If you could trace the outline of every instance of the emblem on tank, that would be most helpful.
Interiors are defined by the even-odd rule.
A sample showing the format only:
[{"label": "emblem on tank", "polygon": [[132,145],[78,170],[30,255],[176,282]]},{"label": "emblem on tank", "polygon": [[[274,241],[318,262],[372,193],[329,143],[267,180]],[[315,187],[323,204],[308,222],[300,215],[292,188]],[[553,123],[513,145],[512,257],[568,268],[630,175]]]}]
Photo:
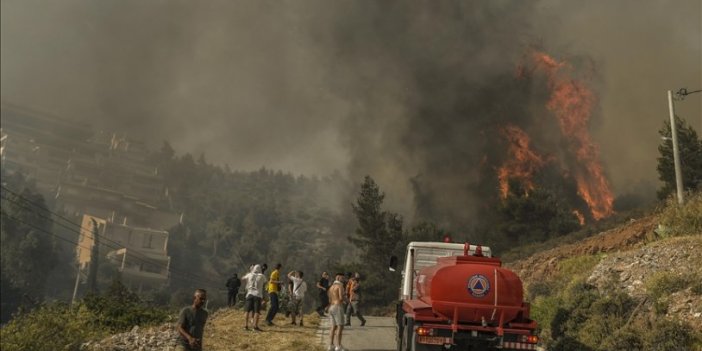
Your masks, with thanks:
[{"label": "emblem on tank", "polygon": [[490,284],[488,278],[480,274],[472,275],[468,280],[467,285],[467,289],[470,294],[474,297],[481,298],[485,296],[489,293],[490,288]]}]

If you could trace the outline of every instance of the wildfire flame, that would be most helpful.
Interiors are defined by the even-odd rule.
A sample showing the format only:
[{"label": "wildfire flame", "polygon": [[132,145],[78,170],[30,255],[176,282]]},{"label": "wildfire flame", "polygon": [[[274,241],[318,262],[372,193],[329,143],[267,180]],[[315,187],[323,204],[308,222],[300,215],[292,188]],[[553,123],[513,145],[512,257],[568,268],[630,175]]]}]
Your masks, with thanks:
[{"label": "wildfire flame", "polygon": [[548,78],[548,85],[551,90],[551,95],[546,107],[554,113],[557,118],[561,131],[568,143],[569,151],[575,155],[578,166],[574,173],[579,195],[588,205],[594,219],[598,220],[613,214],[613,196],[599,160],[599,151],[596,145],[592,142],[587,127],[596,98],[591,90],[581,82],[570,77],[570,66],[565,62],[560,62],[545,53],[534,53],[533,58],[537,69],[544,72]]},{"label": "wildfire flame", "polygon": [[585,223],[585,218],[583,214],[579,211],[577,210],[573,210],[572,212],[577,218],[581,226],[583,226]]},{"label": "wildfire flame", "polygon": [[544,159],[534,151],[530,149],[530,138],[523,130],[513,125],[509,125],[501,129],[501,133],[505,139],[509,142],[508,154],[512,157],[498,169],[498,176],[501,198],[505,199],[509,192],[509,179],[518,180],[523,186],[525,191],[530,191],[534,189],[534,185],[532,181],[533,174],[541,168],[545,163]]}]

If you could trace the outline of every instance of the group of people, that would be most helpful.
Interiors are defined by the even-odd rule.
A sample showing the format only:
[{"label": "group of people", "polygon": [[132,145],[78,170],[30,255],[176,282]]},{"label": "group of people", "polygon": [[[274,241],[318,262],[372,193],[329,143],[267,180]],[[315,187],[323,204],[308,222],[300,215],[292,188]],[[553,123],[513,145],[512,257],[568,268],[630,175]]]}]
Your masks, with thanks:
[{"label": "group of people", "polygon": [[[361,293],[360,273],[337,273],[331,283],[328,272],[323,272],[316,284],[319,295],[319,304],[316,311],[321,317],[328,313],[331,321],[330,342],[329,350],[342,351],[341,340],[344,326],[351,326],[351,316],[356,315],[362,327],[367,323],[360,311]],[[245,288],[245,330],[262,331],[259,326],[261,312],[266,302],[264,298],[267,294],[270,305],[264,321],[269,326],[275,325],[273,321],[279,310],[283,285],[281,277],[282,264],[278,263],[270,274],[269,278],[264,275],[268,265],[252,265],[249,272],[240,279],[236,273],[226,281],[228,292],[228,306],[235,307],[239,290],[243,283]],[[183,309],[180,314],[177,329],[181,337],[177,351],[201,351],[202,336],[208,313],[203,307],[207,300],[207,292],[203,289],[197,289],[194,295],[193,304]],[[302,271],[290,271],[287,275],[288,283],[285,289],[289,298],[287,308],[292,325],[298,325],[298,316],[300,327],[304,325],[302,307],[307,288]]]},{"label": "group of people", "polygon": [[[245,329],[249,330],[249,323],[254,331],[260,331],[259,322],[262,309],[266,302],[263,297],[267,294],[270,307],[265,318],[266,325],[273,326],[275,317],[280,309],[281,295],[283,291],[283,282],[281,278],[282,264],[278,263],[268,278],[264,275],[268,265],[254,265],[250,267],[250,272],[239,279],[236,273],[225,283],[228,290],[228,304],[231,308],[236,305],[236,300],[243,280],[245,284],[245,298],[244,309],[246,313]],[[302,306],[307,289],[307,285],[303,278],[305,274],[301,271],[290,271],[287,275],[288,282],[286,290],[288,298],[287,315],[291,317],[291,325],[298,325],[298,315],[300,327],[304,325]]]}]

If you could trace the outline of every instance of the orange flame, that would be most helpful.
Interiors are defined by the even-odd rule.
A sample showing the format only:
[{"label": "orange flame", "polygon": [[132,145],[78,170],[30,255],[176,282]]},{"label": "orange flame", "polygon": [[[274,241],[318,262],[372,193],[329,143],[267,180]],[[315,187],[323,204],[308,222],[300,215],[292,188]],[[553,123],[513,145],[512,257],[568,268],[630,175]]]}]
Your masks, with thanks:
[{"label": "orange flame", "polygon": [[508,152],[511,157],[503,166],[498,169],[498,176],[501,198],[505,199],[509,192],[509,180],[512,179],[520,181],[527,192],[534,189],[534,185],[532,181],[532,175],[546,163],[538,154],[530,149],[530,138],[523,130],[513,125],[509,125],[501,129],[501,133],[510,144]]},{"label": "orange flame", "polygon": [[577,210],[573,210],[572,212],[577,218],[581,226],[583,226],[585,223],[585,218],[583,214],[579,211]]},{"label": "orange flame", "polygon": [[551,90],[551,95],[546,107],[554,113],[557,118],[562,134],[566,137],[570,151],[574,154],[579,166],[574,175],[577,184],[579,196],[587,203],[594,219],[598,220],[613,214],[613,196],[599,160],[599,151],[597,147],[592,141],[587,127],[596,98],[593,92],[581,82],[568,76],[570,68],[567,63],[558,61],[545,53],[534,53],[533,57],[537,68],[545,72],[548,78],[548,84]]}]

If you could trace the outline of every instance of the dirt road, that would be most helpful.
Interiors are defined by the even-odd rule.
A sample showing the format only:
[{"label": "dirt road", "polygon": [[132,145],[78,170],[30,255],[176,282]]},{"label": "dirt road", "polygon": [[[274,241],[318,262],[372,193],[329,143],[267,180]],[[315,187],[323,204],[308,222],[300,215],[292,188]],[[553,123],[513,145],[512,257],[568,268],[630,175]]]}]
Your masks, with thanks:
[{"label": "dirt road", "polygon": [[[366,316],[367,322],[365,326],[361,327],[357,319],[352,319],[352,326],[345,326],[342,337],[342,343],[345,349],[352,351],[389,351],[396,350],[395,335],[395,325],[394,318],[390,317],[370,317]],[[321,342],[326,348],[329,344],[329,339],[330,319],[326,317],[321,320],[318,332]]]}]

